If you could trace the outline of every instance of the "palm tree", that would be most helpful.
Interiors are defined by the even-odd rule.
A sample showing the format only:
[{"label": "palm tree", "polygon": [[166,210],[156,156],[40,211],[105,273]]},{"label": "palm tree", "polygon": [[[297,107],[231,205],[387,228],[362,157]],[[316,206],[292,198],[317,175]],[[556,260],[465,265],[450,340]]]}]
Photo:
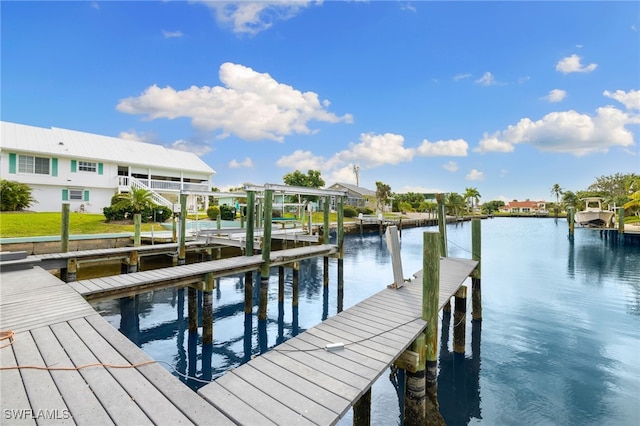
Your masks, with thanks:
[{"label": "palm tree", "polygon": [[551,189],[551,195],[555,194],[556,198],[556,202],[555,213],[556,217],[558,217],[558,210],[559,198],[563,191],[559,184],[554,184],[552,188]]},{"label": "palm tree", "polygon": [[465,199],[467,202],[467,208],[471,207],[475,207],[478,203],[481,196],[477,188],[466,188],[465,191]]},{"label": "palm tree", "polygon": [[152,192],[148,190],[140,188],[133,189],[128,193],[124,193],[119,195],[116,203],[112,204],[117,208],[131,208],[132,213],[140,213],[147,208],[151,208],[156,205],[152,197]]}]

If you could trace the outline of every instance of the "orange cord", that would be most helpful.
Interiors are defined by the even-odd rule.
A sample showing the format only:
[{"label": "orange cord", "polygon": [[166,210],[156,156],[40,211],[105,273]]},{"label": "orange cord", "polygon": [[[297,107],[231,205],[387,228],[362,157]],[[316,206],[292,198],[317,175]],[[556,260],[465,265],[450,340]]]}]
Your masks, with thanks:
[{"label": "orange cord", "polygon": [[[93,367],[118,368],[134,368],[154,363],[157,361],[151,360],[135,364],[125,365],[119,365],[100,363],[96,363],[88,364],[76,367],[57,367],[35,366],[28,365],[26,366],[22,366],[0,367],[0,370],[32,369],[54,371],[75,371],[86,368]],[[0,331],[0,341],[9,339],[10,343],[0,346],[1,349],[12,345],[15,339],[15,332],[11,331]]]}]

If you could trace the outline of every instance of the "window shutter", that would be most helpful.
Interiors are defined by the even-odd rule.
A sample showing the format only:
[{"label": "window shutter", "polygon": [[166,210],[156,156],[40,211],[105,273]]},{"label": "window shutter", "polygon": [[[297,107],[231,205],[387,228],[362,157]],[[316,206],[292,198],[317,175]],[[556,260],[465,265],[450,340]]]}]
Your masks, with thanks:
[{"label": "window shutter", "polygon": [[84,201],[86,202],[90,201],[89,196],[89,192],[91,191],[87,190],[84,190]]},{"label": "window shutter", "polygon": [[56,158],[52,158],[52,176],[54,177],[58,176],[58,159]]},{"label": "window shutter", "polygon": [[99,175],[103,175],[103,171],[104,167],[103,163],[98,163],[98,173]]},{"label": "window shutter", "polygon": [[74,173],[76,172],[77,168],[77,161],[75,160],[71,160],[71,172]]},{"label": "window shutter", "polygon": [[10,153],[9,156],[9,173],[14,174],[16,173],[16,159],[17,157],[15,153]]},{"label": "window shutter", "polygon": [[62,189],[62,200],[64,201],[68,201],[69,199],[69,194],[68,189]]}]

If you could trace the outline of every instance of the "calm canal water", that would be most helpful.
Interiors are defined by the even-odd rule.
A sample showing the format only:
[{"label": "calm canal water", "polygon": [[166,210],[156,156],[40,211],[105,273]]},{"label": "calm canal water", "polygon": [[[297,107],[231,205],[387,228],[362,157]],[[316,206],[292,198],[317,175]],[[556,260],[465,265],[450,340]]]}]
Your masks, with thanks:
[{"label": "calm canal water", "polygon": [[[467,320],[467,347],[465,357],[451,355],[452,328],[449,321],[441,322],[439,397],[441,411],[448,425],[484,424],[489,425],[640,425],[640,246],[616,245],[600,238],[598,231],[577,228],[573,244],[567,239],[567,221],[560,219],[497,218],[482,221],[482,278],[483,320],[481,325]],[[277,299],[277,276],[271,276],[267,322],[257,322],[258,285],[256,285],[254,314],[246,323],[243,309],[244,291],[243,276],[220,279],[214,294],[214,345],[202,347],[198,336],[190,336],[187,330],[186,291],[170,289],[151,292],[132,298],[95,303],[95,307],[111,323],[156,360],[166,362],[181,373],[204,380],[212,380],[249,359],[337,313],[338,307],[336,262],[332,259],[328,292],[322,289],[322,260],[302,262],[300,272],[300,298],[297,312],[291,308],[291,271],[287,269],[285,304],[279,309]],[[344,310],[384,288],[394,278],[385,241],[376,234],[346,236],[345,246],[343,306]],[[372,389],[372,424],[379,425],[401,424],[399,404],[392,374],[383,374]],[[422,267],[422,232],[436,228],[404,229],[401,244],[404,274],[407,278]],[[471,258],[471,223],[447,226],[449,256]],[[195,380],[181,379],[195,389],[203,384]],[[350,411],[338,424],[352,424]]]}]

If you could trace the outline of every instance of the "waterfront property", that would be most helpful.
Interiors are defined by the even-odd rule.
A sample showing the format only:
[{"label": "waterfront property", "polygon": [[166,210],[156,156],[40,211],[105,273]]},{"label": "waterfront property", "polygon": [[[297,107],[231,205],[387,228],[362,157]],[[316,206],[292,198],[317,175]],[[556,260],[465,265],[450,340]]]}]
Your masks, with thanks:
[{"label": "waterfront property", "polygon": [[548,215],[549,213],[546,209],[546,202],[542,201],[532,201],[528,200],[522,201],[514,200],[509,202],[504,206],[500,207],[500,212],[504,213],[521,214],[529,214]]},{"label": "waterfront property", "polygon": [[[58,211],[62,202],[71,203],[71,211],[101,213],[103,208],[111,204],[111,198],[118,193],[129,192],[137,188],[149,190],[157,204],[171,208],[178,202],[180,191],[210,191],[212,178],[215,172],[196,155],[155,144],[146,143],[58,128],[49,129],[1,121],[0,126],[0,178],[24,183],[33,189],[32,196],[38,201],[30,207],[35,211]],[[207,208],[208,198],[190,194],[186,204],[188,209]]]}]

